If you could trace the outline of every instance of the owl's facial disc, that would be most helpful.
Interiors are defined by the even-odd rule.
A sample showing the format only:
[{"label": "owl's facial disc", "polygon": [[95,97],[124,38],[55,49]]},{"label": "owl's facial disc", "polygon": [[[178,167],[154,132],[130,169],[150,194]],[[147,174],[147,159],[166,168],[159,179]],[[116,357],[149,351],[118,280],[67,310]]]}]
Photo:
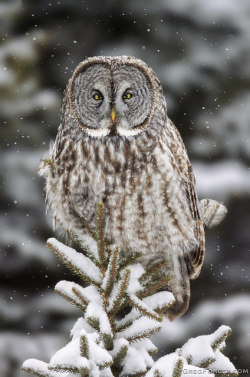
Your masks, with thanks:
[{"label": "owl's facial disc", "polygon": [[82,70],[76,71],[69,86],[71,110],[80,127],[88,134],[95,137],[112,136],[133,136],[142,132],[150,122],[154,99],[154,93],[153,86],[146,74],[143,70],[131,64],[111,64],[97,62],[84,66]]},{"label": "owl's facial disc", "polygon": [[153,104],[153,91],[152,84],[141,69],[131,65],[122,65],[117,67],[112,73],[114,92],[114,106],[116,114],[116,131],[119,136],[133,136],[142,132],[147,126],[150,120],[150,116]]},{"label": "owl's facial disc", "polygon": [[111,72],[109,67],[107,64],[95,63],[87,66],[75,76],[70,86],[71,110],[80,127],[89,135],[98,137],[105,136],[109,134],[112,122],[110,117],[106,116],[110,113],[111,83]]}]

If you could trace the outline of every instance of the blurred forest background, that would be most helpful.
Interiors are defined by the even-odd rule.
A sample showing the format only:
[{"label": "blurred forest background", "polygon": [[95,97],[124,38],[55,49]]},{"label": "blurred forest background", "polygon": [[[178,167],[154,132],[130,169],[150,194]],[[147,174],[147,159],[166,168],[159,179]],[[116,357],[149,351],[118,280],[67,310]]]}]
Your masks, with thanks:
[{"label": "blurred forest background", "polygon": [[154,339],[161,355],[182,345],[189,337],[212,332],[221,324],[229,325],[234,329],[227,348],[227,354],[238,369],[250,368],[250,294],[249,290],[250,252],[250,79],[250,0],[105,0],[78,1],[56,0],[0,0],[0,118],[1,134],[0,177],[1,199],[0,221],[1,225],[0,254],[0,377],[25,376],[20,370],[21,362],[30,357],[48,360],[56,350],[68,341],[70,328],[80,313],[53,292],[54,284],[61,279],[72,279],[70,275],[45,246],[46,239],[53,235],[50,218],[45,213],[43,182],[37,175],[38,165],[56,134],[60,119],[60,104],[64,88],[76,65],[88,56],[99,55],[131,55],[141,58],[152,67],[162,81],[167,101],[169,115],[181,132],[195,170],[200,198],[208,197],[224,202],[229,210],[226,220],[218,227],[206,232],[207,249],[205,263],[200,277],[191,284],[192,293],[190,309],[186,315],[172,323],[166,322],[162,331]]}]

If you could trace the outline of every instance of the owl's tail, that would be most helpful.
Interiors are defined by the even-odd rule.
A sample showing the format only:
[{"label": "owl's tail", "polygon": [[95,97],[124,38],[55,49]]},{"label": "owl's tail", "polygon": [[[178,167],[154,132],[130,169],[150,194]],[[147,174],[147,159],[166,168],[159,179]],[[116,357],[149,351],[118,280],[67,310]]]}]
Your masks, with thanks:
[{"label": "owl's tail", "polygon": [[171,321],[184,314],[187,310],[189,306],[190,298],[190,285],[188,273],[185,260],[183,256],[178,255],[174,255],[172,261],[172,266],[166,266],[167,270],[166,273],[171,278],[166,289],[172,292],[174,296],[176,301],[173,306],[166,311],[165,314]]}]

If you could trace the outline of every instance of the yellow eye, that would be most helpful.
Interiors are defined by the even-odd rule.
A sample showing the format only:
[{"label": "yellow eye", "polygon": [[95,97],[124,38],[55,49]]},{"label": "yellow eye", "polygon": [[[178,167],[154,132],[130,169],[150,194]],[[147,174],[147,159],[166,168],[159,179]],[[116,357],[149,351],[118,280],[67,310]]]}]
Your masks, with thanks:
[{"label": "yellow eye", "polygon": [[97,93],[93,95],[93,99],[95,99],[97,101],[103,100],[103,96],[101,94]]},{"label": "yellow eye", "polygon": [[123,94],[123,98],[124,100],[127,99],[131,99],[133,95],[132,93],[128,92],[127,92]]}]

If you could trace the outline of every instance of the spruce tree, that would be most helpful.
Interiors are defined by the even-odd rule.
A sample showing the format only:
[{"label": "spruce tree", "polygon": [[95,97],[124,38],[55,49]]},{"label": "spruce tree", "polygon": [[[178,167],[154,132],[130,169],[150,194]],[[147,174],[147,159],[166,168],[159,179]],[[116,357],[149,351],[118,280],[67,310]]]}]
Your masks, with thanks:
[{"label": "spruce tree", "polygon": [[206,376],[220,376],[237,375],[234,366],[222,352],[225,346],[225,340],[232,330],[226,326],[221,326],[212,334],[189,339],[188,342],[174,352],[154,361],[152,356],[157,353],[157,349],[149,338],[161,329],[163,312],[175,302],[173,294],[162,289],[166,284],[167,280],[157,281],[157,275],[163,263],[157,263],[146,271],[138,261],[139,253],[125,257],[118,246],[110,246],[104,236],[104,205],[100,202],[97,208],[97,224],[95,229],[88,230],[93,240],[92,247],[86,248],[75,235],[71,234],[73,241],[78,245],[79,251],[60,242],[54,238],[50,238],[47,242],[48,246],[67,267],[82,280],[83,285],[69,281],[60,281],[55,288],[56,292],[78,308],[81,314],[71,331],[71,339],[69,343],[53,355],[48,363],[33,359],[25,360],[22,369],[32,375],[43,377],[123,377],[135,377],[139,376],[154,377],[170,377],[193,376],[199,374]]}]

